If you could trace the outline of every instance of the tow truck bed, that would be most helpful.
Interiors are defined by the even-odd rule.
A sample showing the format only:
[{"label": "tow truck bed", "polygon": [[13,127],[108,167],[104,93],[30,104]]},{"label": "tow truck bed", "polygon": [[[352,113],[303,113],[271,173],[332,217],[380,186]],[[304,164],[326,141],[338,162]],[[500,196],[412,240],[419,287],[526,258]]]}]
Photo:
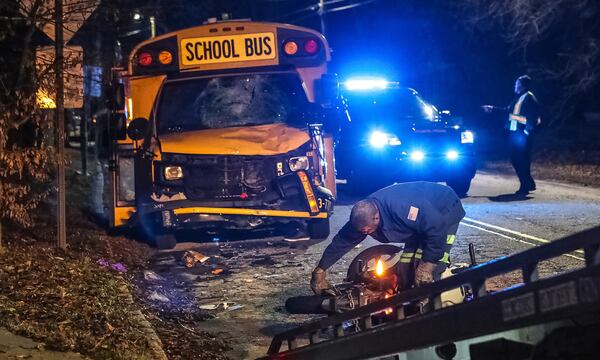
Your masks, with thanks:
[{"label": "tow truck bed", "polygon": [[[405,357],[408,352],[426,348],[433,352],[443,350],[444,345],[453,347],[456,355],[456,343],[464,349],[470,345],[470,359],[480,358],[477,353],[494,351],[497,359],[526,359],[514,355],[515,349],[532,349],[556,329],[564,330],[575,327],[577,336],[584,344],[578,347],[600,347],[596,342],[600,337],[600,227],[596,227],[517,254],[488,262],[441,281],[405,292],[380,302],[370,304],[346,313],[318,320],[275,336],[265,359],[358,359],[377,358],[396,354],[399,358],[430,358],[424,354],[414,357]],[[539,262],[573,252],[582,248],[585,256],[585,264],[583,268],[559,274],[550,278],[538,279],[537,267]],[[469,284],[474,290],[475,300],[441,309],[439,294],[463,284]],[[521,269],[524,283],[489,294],[485,289],[485,279]],[[408,318],[404,316],[405,305],[413,301],[427,297],[434,300],[435,310],[424,314]],[[393,308],[396,320],[377,326],[372,325],[372,314]],[[349,321],[359,321],[362,329],[348,334],[343,325]],[[511,341],[497,342],[511,337],[510,332],[517,329],[528,341]],[[513,353],[511,357],[499,357],[498,348],[506,349],[506,354]],[[332,334],[323,340],[321,334]],[[287,343],[287,349],[282,350],[283,342]]]}]

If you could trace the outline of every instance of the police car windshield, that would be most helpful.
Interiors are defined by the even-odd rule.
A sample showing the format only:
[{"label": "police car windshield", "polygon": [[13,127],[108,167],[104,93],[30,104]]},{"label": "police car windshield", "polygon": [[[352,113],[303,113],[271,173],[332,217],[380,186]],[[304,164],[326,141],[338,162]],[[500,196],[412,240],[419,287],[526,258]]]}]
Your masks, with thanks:
[{"label": "police car windshield", "polygon": [[412,122],[425,121],[434,121],[437,117],[437,111],[432,106],[421,99],[416,93],[409,89],[403,88],[398,89],[390,89],[366,93],[355,93],[347,95],[350,111],[353,120],[362,121],[369,121],[373,120],[384,121],[408,121]]},{"label": "police car windshield", "polygon": [[167,82],[162,89],[157,109],[157,129],[159,134],[196,130],[283,123],[299,127],[304,125],[301,114],[308,107],[308,101],[302,87],[299,77],[291,73],[273,73],[269,74],[253,74],[190,79]]}]

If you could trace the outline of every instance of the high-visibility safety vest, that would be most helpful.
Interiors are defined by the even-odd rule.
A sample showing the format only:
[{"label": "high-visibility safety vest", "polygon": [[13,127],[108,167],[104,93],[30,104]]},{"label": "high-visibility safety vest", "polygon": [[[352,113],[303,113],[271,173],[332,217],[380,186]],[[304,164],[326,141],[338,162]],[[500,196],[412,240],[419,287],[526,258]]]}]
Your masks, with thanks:
[{"label": "high-visibility safety vest", "polygon": [[527,123],[527,117],[520,114],[522,105],[526,97],[530,94],[535,100],[535,96],[531,92],[527,92],[521,95],[515,104],[512,111],[509,115],[509,131],[517,131],[517,124],[520,123],[526,125]]}]

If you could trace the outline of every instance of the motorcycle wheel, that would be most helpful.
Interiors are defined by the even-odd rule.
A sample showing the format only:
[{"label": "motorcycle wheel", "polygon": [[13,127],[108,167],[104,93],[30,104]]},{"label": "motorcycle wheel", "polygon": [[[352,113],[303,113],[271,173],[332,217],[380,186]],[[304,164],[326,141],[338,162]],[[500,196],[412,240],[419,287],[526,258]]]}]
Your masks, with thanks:
[{"label": "motorcycle wheel", "polygon": [[396,265],[400,258],[401,247],[389,244],[385,244],[381,245],[377,245],[364,250],[353,259],[348,268],[346,281],[351,281],[362,274],[361,269],[358,268],[361,261],[363,268],[367,271],[371,271],[375,269],[377,260],[381,258],[384,263],[384,269],[390,268]]}]

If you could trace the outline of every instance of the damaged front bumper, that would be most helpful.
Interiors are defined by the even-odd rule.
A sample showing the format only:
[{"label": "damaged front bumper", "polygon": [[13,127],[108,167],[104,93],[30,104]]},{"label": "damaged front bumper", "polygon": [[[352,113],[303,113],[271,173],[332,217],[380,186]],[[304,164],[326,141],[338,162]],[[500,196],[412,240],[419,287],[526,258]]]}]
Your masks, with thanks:
[{"label": "damaged front bumper", "polygon": [[288,203],[282,202],[269,206],[263,202],[254,200],[208,201],[189,200],[182,194],[169,197],[163,196],[159,197],[153,196],[150,201],[138,207],[139,217],[147,221],[151,221],[155,226],[167,231],[190,229],[209,228],[234,229],[254,229],[263,228],[287,222],[307,221],[319,219],[327,219],[332,211],[334,204],[334,197],[328,189],[318,186],[310,185],[298,191],[303,193],[301,205],[296,201]]}]

